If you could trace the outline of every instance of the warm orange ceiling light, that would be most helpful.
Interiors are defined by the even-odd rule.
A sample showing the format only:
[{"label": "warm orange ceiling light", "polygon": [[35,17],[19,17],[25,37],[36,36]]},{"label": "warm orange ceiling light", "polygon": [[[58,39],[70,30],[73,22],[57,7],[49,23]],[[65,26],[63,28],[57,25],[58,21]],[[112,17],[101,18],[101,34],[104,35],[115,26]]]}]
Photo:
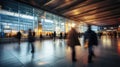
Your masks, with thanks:
[{"label": "warm orange ceiling light", "polygon": [[80,11],[76,10],[73,10],[71,14],[72,15],[76,15],[80,14]]},{"label": "warm orange ceiling light", "polygon": [[56,0],[50,0],[49,2],[44,5],[45,6],[46,6],[52,3],[55,3]]},{"label": "warm orange ceiling light", "polygon": [[76,11],[72,14],[77,15],[81,12]]},{"label": "warm orange ceiling light", "polygon": [[65,0],[65,2],[68,2],[72,0],[70,0]]},{"label": "warm orange ceiling light", "polygon": [[85,16],[82,18],[88,20],[89,19],[93,19],[97,17],[94,15],[92,16]]}]

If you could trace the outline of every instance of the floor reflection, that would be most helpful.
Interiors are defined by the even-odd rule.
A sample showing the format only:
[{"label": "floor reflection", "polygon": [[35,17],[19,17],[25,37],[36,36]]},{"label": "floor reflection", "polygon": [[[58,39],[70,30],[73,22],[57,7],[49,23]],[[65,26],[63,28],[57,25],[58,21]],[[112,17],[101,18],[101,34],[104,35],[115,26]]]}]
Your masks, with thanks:
[{"label": "floor reflection", "polygon": [[31,62],[33,62],[35,55],[34,57],[34,53],[32,53],[31,60]]},{"label": "floor reflection", "polygon": [[[32,54],[31,51],[31,45],[27,45],[29,44],[26,42],[21,43],[21,45],[15,44],[10,44],[1,46],[0,44],[0,46],[1,50],[0,48],[0,54],[1,52],[0,57],[4,58],[2,57],[4,56],[9,57],[11,56],[17,58],[21,63],[30,65],[34,67],[34,65],[38,65],[38,67],[39,67],[49,64],[53,65],[52,67],[56,67],[58,66],[54,66],[54,64],[60,63],[64,60],[65,61],[61,63],[65,64],[70,63],[72,67],[77,67],[77,64],[75,63],[71,63],[71,51],[70,47],[67,47],[66,42],[66,40],[62,39],[63,40],[57,39],[55,41],[53,40],[45,40],[37,41],[34,43],[35,49],[35,53]],[[115,54],[115,50],[117,50],[117,51],[120,57],[120,38],[116,40],[117,39],[107,36],[102,36],[100,40],[99,38],[99,46],[95,47],[95,54],[98,56],[97,59],[95,58],[95,61],[98,61],[99,61],[99,58],[105,58],[106,61],[106,56],[108,57],[112,55],[110,54],[114,54],[113,53],[109,53],[113,51]],[[76,46],[76,53],[77,63],[80,63],[87,66],[88,64],[87,59],[88,61],[88,49],[85,49],[84,46],[83,42],[83,38],[80,38],[80,40],[81,46]],[[107,48],[111,48],[109,50],[105,49]],[[113,49],[116,47],[117,49]],[[11,55],[8,54],[12,53],[11,54]],[[117,46],[114,45],[116,44]],[[8,49],[5,48],[10,48]],[[107,60],[109,60],[108,58]],[[113,50],[110,50],[111,49]],[[9,51],[6,51],[7,50]]]},{"label": "floor reflection", "polygon": [[104,47],[107,48],[105,47],[110,48],[112,44],[112,40],[110,36],[102,36],[101,40],[103,47]]},{"label": "floor reflection", "polygon": [[120,38],[118,38],[117,43],[117,49],[119,56],[120,54]]},{"label": "floor reflection", "polygon": [[20,54],[21,53],[21,49],[20,45],[15,45],[14,47],[14,51],[16,51],[16,53]]},{"label": "floor reflection", "polygon": [[26,54],[29,54],[31,50],[31,45],[27,44],[27,48],[25,49],[27,49]]}]

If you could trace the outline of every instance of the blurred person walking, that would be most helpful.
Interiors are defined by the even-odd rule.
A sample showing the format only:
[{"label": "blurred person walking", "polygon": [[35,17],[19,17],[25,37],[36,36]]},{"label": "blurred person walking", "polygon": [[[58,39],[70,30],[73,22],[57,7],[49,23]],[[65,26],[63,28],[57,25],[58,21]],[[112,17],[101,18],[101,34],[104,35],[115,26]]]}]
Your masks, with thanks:
[{"label": "blurred person walking", "polygon": [[17,33],[16,37],[18,41],[18,43],[20,46],[21,38],[22,35],[20,31],[18,32]]},{"label": "blurred person walking", "polygon": [[87,30],[84,34],[84,45],[87,41],[88,47],[88,53],[89,51],[88,59],[88,63],[91,63],[92,61],[92,57],[95,57],[95,55],[93,51],[93,47],[94,45],[97,46],[98,45],[98,41],[97,34],[93,31],[91,29],[91,25],[88,25],[88,29]]},{"label": "blurred person walking", "polygon": [[54,41],[56,37],[56,31],[54,31],[53,36]]},{"label": "blurred person walking", "polygon": [[40,35],[40,40],[42,40],[43,36],[41,32]]},{"label": "blurred person walking", "polygon": [[63,37],[63,35],[61,31],[60,33],[60,37],[58,38],[62,39]]},{"label": "blurred person walking", "polygon": [[70,28],[72,29],[68,32],[67,39],[67,45],[70,46],[70,47],[72,51],[72,61],[75,62],[77,61],[76,56],[75,46],[80,45],[81,45],[78,38],[79,37],[78,33],[75,28]]},{"label": "blurred person walking", "polygon": [[30,30],[29,28],[28,37],[28,45],[31,45],[32,51],[31,49],[31,53],[34,53],[35,49],[34,51],[34,46],[33,42],[35,41],[35,32],[32,32],[31,28]]}]

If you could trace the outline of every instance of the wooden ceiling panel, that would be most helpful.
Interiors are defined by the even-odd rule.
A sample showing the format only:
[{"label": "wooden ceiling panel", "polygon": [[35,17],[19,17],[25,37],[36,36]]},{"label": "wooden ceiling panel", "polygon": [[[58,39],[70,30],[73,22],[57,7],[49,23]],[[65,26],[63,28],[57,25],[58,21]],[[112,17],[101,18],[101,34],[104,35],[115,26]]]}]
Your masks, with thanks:
[{"label": "wooden ceiling panel", "polygon": [[53,0],[51,4],[45,5],[43,6],[45,7],[54,9],[55,8],[58,6],[62,5],[64,2],[63,0],[59,1],[61,0]]},{"label": "wooden ceiling panel", "polygon": [[[80,12],[80,15],[82,12],[86,12],[87,11],[93,10],[97,8],[106,6],[106,5],[109,5],[109,3],[106,3],[107,1],[104,2],[104,1],[102,1],[94,4],[91,4],[92,5],[84,6],[84,7],[81,7],[72,10],[74,10],[68,11],[66,13],[64,13],[65,16],[66,14],[71,14],[71,13],[74,13],[76,11]],[[101,5],[101,4],[103,4]],[[105,3],[106,3],[106,4]],[[99,6],[98,6],[99,5]]]},{"label": "wooden ceiling panel", "polygon": [[[93,15],[97,13],[101,13],[107,11],[109,11],[120,8],[120,5],[116,5],[114,6],[109,6],[106,8],[101,8],[94,10],[90,10],[92,11],[85,12],[81,14],[73,16],[71,17],[80,17]],[[69,17],[70,17],[70,16],[69,15]]]},{"label": "wooden ceiling panel", "polygon": [[64,13],[75,9],[81,8],[85,6],[90,5],[94,3],[97,3],[104,0],[84,0],[84,2],[74,6],[67,9],[62,10],[60,13]]},{"label": "wooden ceiling panel", "polygon": [[[68,14],[67,16],[72,17],[76,16],[74,17],[81,17],[86,15],[86,16],[95,14],[96,13],[107,11],[108,11],[120,8],[120,3],[113,3],[115,4],[104,6],[106,5],[100,6],[102,7],[98,7],[95,9],[90,9],[86,11],[82,10],[84,11],[77,15],[72,14]],[[106,8],[103,7],[108,7]],[[73,13],[75,13],[74,11]],[[114,6],[113,7],[113,5],[114,5]],[[80,12],[80,11],[79,10],[79,12]]]},{"label": "wooden ceiling panel", "polygon": [[[56,10],[56,11],[60,11],[58,12],[62,14],[61,12],[62,12],[66,9],[68,9],[77,5],[78,5],[83,2],[87,0],[73,0],[70,2],[71,1],[66,2],[63,4],[61,5],[65,5],[65,4],[67,5],[63,7]],[[69,3],[69,4],[68,5],[68,3]],[[70,3],[71,3],[71,4],[70,5]]]},{"label": "wooden ceiling panel", "polygon": [[[91,19],[100,18],[102,18],[100,17],[104,18],[113,16],[120,15],[120,11],[119,13],[120,9],[116,9],[114,10],[108,11],[100,13],[98,13],[91,15],[80,17],[87,20]],[[111,14],[111,12],[112,12],[112,13]]]},{"label": "wooden ceiling panel", "polygon": [[[86,19],[78,18],[77,19],[73,18],[70,19],[74,19],[77,21],[81,21],[88,22],[100,21],[113,19],[118,19],[116,18],[120,17],[120,14],[114,14],[116,15],[111,15],[98,18],[91,19],[87,19],[86,21]],[[98,23],[99,23],[100,22],[98,22]]]},{"label": "wooden ceiling panel", "polygon": [[[120,0],[16,0],[23,3],[28,3],[26,4],[33,5],[35,7],[45,10],[67,18],[70,19],[77,21],[84,21],[85,23],[97,25],[105,25],[109,24],[109,25],[113,24],[117,24],[116,21],[117,20],[119,20],[116,18],[120,18]],[[105,22],[108,21],[110,22]]]},{"label": "wooden ceiling panel", "polygon": [[61,9],[64,7],[71,5],[72,3],[76,1],[77,0],[71,0],[73,1],[65,2],[65,3],[61,5],[56,7],[55,9],[54,7],[54,10]]}]

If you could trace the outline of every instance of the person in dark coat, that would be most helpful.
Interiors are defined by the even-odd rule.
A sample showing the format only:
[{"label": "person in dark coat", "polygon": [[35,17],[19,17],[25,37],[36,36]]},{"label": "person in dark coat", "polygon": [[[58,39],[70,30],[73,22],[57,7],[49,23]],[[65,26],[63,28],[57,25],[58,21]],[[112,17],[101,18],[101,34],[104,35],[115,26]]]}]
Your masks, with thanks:
[{"label": "person in dark coat", "polygon": [[42,33],[40,33],[40,40],[43,38]]},{"label": "person in dark coat", "polygon": [[54,41],[56,37],[56,31],[54,31],[53,36]]},{"label": "person in dark coat", "polygon": [[22,35],[20,31],[18,32],[17,33],[18,44],[20,44],[21,38]]},{"label": "person in dark coat", "polygon": [[76,59],[76,55],[75,46],[80,45],[80,43],[78,37],[79,37],[78,33],[75,28],[71,28],[71,29],[68,34],[67,37],[67,45],[70,46],[70,47],[72,51],[72,61],[78,61]]},{"label": "person in dark coat", "polygon": [[88,59],[88,63],[91,63],[92,61],[92,57],[95,57],[95,55],[93,51],[93,46],[96,45],[97,46],[98,45],[98,41],[97,34],[93,31],[91,29],[91,25],[88,25],[88,29],[84,34],[84,43],[87,42],[88,42],[88,53],[89,51]]},{"label": "person in dark coat", "polygon": [[114,34],[114,38],[117,38],[117,32],[115,31],[112,33]]},{"label": "person in dark coat", "polygon": [[64,35],[64,39],[68,38],[67,37],[67,33],[65,31]]},{"label": "person in dark coat", "polygon": [[98,35],[100,39],[102,35],[102,32],[99,32]]},{"label": "person in dark coat", "polygon": [[63,35],[62,36],[62,32],[60,32],[60,39],[62,39]]},{"label": "person in dark coat", "polygon": [[33,42],[35,41],[35,32],[32,32],[31,28],[30,30],[29,28],[28,37],[28,45],[31,45],[32,48],[31,53],[34,53],[34,46]]}]

